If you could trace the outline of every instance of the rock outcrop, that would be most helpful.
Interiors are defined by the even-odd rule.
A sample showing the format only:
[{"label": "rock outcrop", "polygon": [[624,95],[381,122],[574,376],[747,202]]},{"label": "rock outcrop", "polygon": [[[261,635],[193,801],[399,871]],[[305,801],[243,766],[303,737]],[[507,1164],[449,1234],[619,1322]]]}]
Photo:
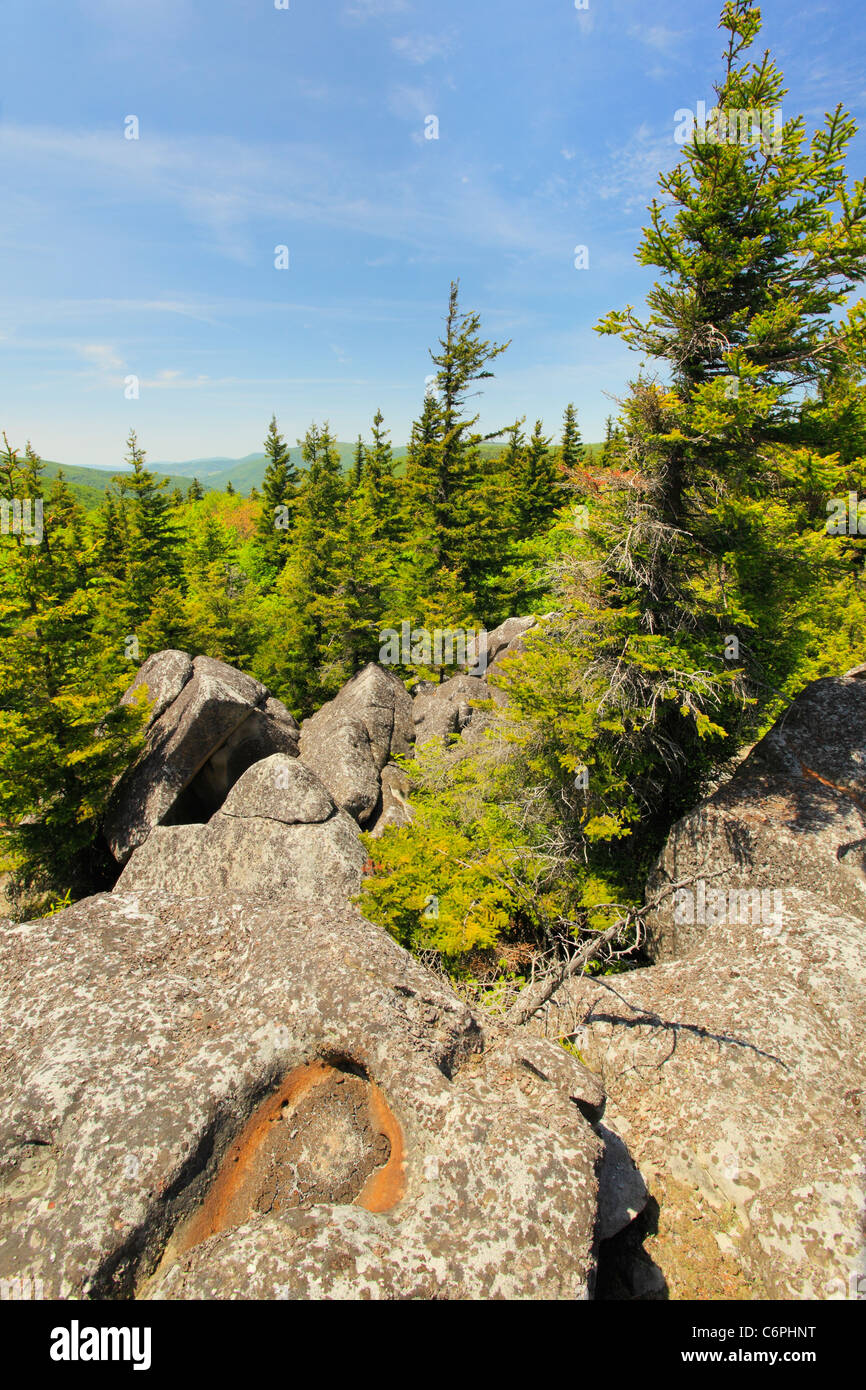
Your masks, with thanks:
[{"label": "rock outcrop", "polygon": [[626,1142],[650,1191],[664,1174],[700,1193],[716,1216],[714,1234],[721,1252],[735,1256],[759,1296],[790,1299],[841,1297],[864,1268],[864,1101],[866,1081],[861,1042],[866,1033],[866,922],[831,909],[814,895],[786,892],[783,924],[745,932],[734,926],[716,926],[706,933],[702,945],[683,959],[602,981],[585,979],[568,987],[551,1011],[550,1025],[570,1034],[585,1061],[598,1074],[610,1097],[604,1119]]},{"label": "rock outcrop", "polygon": [[221,662],[201,656],[192,660],[183,652],[168,650],[154,654],[143,664],[124,699],[128,702],[142,685],[153,702],[145,749],[136,764],[121,778],[112,795],[105,822],[106,839],[116,860],[123,865],[158,825],[202,823],[218,809],[231,787],[251,765],[275,752],[297,756],[299,731],[293,716],[259,681]]},{"label": "rock outcrop", "polygon": [[300,760],[277,753],[252,765],[232,788],[222,806],[206,824],[157,827],[128,861],[115,887],[118,892],[163,891],[172,896],[199,896],[211,893],[259,893],[268,901],[288,898],[339,905],[359,894],[365,856],[354,820],[336,806],[327,789]]},{"label": "rock outcrop", "polygon": [[486,1039],[483,1023],[447,986],[352,909],[268,902],[262,894],[185,899],[115,892],[86,900],[45,920],[3,927],[2,1060],[5,1082],[0,1103],[0,1277],[41,1279],[49,1298],[585,1298],[593,1287],[601,1142],[592,1128],[605,1101],[597,1082],[558,1046],[516,1035]]},{"label": "rock outcrop", "polygon": [[533,616],[519,616],[510,618],[488,634],[487,645],[487,655],[488,671],[509,656],[518,654],[524,650],[523,638],[526,633],[537,626],[537,619]]},{"label": "rock outcrop", "polygon": [[337,805],[346,811],[362,826],[370,826],[380,808],[380,773],[394,755],[410,755],[415,741],[411,698],[400,680],[392,673],[373,663],[369,664],[348,682],[334,698],[303,723],[300,738],[300,757],[328,789]]},{"label": "rock outcrop", "polygon": [[506,693],[495,684],[489,683],[489,675],[498,671],[502,660],[523,650],[523,636],[538,623],[532,616],[510,618],[486,635],[485,644],[484,675],[478,674],[477,641],[471,643],[467,653],[468,672],[458,674],[439,684],[424,681],[415,688],[413,707],[416,746],[420,747],[434,739],[446,741],[459,736],[475,738],[482,735],[490,717],[487,713],[473,707],[473,702],[492,701],[501,706],[507,703]]},{"label": "rock outcrop", "polygon": [[[528,631],[537,626],[537,619],[531,615],[510,617],[497,627],[486,634],[484,646],[484,675],[495,662],[509,654],[516,654],[523,650],[523,638]],[[470,642],[467,654],[468,662],[467,670],[473,674],[482,674],[476,670],[478,659],[478,643],[477,639]]]},{"label": "rock outcrop", "polygon": [[410,777],[397,764],[387,764],[383,769],[381,775],[381,808],[370,833],[377,838],[390,826],[399,827],[409,825],[413,818],[413,812],[408,800],[410,789]]},{"label": "rock outcrop", "polygon": [[609,1092],[605,1122],[624,1139],[650,1189],[695,1194],[709,1216],[704,1217],[721,1254],[734,1261],[757,1296],[791,1299],[846,1297],[866,1271],[863,1221],[866,1202],[864,1099],[866,1095],[866,909],[863,868],[866,831],[866,682],[853,677],[818,681],[805,690],[720,791],[674,827],[646,896],[669,893],[653,917],[651,943],[660,963],[615,978],[573,981],[555,997],[540,1028],[569,1037]]},{"label": "rock outcrop", "polygon": [[[866,916],[866,681],[852,677],[820,679],[807,687],[739,767],[733,778],[674,827],[647,890],[648,901],[669,893],[648,922],[652,955],[659,960],[679,958],[697,947],[716,914],[729,914],[731,889],[741,898],[744,915],[749,915],[752,905],[743,895],[762,889],[767,896],[793,886],[814,894],[849,915]],[[679,882],[688,885],[680,894],[670,890]]]},{"label": "rock outcrop", "polygon": [[416,747],[420,747],[434,739],[447,739],[453,735],[462,734],[477,714],[469,702],[504,698],[481,678],[462,674],[458,674],[436,686],[426,686],[414,696],[413,709]]}]

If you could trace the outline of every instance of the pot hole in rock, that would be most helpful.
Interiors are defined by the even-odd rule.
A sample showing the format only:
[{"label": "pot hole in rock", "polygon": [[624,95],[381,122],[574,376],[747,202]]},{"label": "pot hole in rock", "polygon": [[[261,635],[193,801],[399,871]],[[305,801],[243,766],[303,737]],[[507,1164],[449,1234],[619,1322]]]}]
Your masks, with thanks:
[{"label": "pot hole in rock", "polygon": [[293,1069],[267,1098],[260,1103],[224,1155],[201,1205],[174,1233],[160,1266],[160,1273],[179,1256],[219,1232],[242,1225],[257,1216],[295,1208],[355,1203],[377,1214],[390,1210],[403,1197],[405,1161],[402,1131],[377,1086],[354,1064],[343,1059],[335,1064],[319,1061]]}]

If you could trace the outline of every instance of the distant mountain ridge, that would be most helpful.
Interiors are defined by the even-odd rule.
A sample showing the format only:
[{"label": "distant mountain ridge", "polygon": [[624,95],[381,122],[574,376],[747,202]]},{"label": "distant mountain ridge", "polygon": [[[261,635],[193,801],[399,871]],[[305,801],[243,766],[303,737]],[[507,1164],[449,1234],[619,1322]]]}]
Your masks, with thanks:
[{"label": "distant mountain ridge", "polygon": [[[160,478],[167,477],[171,488],[179,488],[185,495],[193,478],[197,478],[204,490],[224,491],[229,481],[238,494],[247,495],[253,487],[261,489],[268,460],[263,452],[258,452],[236,459],[220,456],[182,461],[146,461],[146,467]],[[130,471],[125,465],[109,468],[67,465],[45,460],[45,477],[54,478],[61,469],[73,493],[88,510],[98,506],[113,477]],[[347,473],[354,459],[356,444],[338,441],[336,445],[343,471]],[[302,471],[304,466],[300,445],[290,449],[291,463]],[[393,457],[398,464],[407,457],[407,445],[393,446]],[[495,453],[503,447],[503,443],[489,443],[481,446],[486,453]],[[601,444],[585,444],[585,448],[591,458],[602,448]]]}]

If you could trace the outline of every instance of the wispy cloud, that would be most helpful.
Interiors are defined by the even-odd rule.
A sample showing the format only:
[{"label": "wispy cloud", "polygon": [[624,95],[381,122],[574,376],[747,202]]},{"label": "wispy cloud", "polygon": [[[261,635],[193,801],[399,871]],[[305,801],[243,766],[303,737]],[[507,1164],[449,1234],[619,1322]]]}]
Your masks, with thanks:
[{"label": "wispy cloud", "polygon": [[661,25],[652,25],[632,24],[628,30],[628,35],[658,52],[671,56],[680,48],[687,35],[681,30],[674,30]]},{"label": "wispy cloud", "polygon": [[120,369],[124,364],[124,360],[113,346],[102,344],[78,344],[74,347],[76,352],[100,371],[108,371]]},{"label": "wispy cloud", "polygon": [[596,163],[593,184],[596,196],[604,201],[617,201],[624,213],[629,214],[640,208],[645,208],[657,190],[659,172],[673,167],[682,153],[673,141],[674,124],[672,120],[668,131],[651,130],[646,124],[642,124],[625,143],[608,149]]},{"label": "wispy cloud", "polygon": [[434,35],[433,34],[397,36],[391,39],[391,46],[397,54],[415,65],[424,65],[434,59],[447,56],[453,49],[454,43],[453,35],[448,34]]},{"label": "wispy cloud", "polygon": [[407,12],[411,8],[407,0],[350,0],[343,11],[343,15],[353,21],[364,21]]}]

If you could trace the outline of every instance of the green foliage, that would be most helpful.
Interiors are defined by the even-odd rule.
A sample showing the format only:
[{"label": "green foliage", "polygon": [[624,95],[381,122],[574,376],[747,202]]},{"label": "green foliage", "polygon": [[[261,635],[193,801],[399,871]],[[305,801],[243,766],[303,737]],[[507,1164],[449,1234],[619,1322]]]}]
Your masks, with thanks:
[{"label": "green foliage", "polygon": [[144,712],[138,705],[118,705],[131,673],[123,655],[123,605],[91,581],[83,546],[83,518],[77,505],[56,483],[47,502],[42,496],[38,460],[29,448],[23,465],[7,442],[3,463],[3,497],[24,497],[44,503],[43,534],[38,544],[12,532],[1,537],[0,591],[0,845],[13,866],[13,890],[19,901],[35,901],[41,894],[92,882],[99,873],[98,826],[112,785],[136,749]]},{"label": "green foliage", "polygon": [[490,741],[483,746],[443,748],[433,741],[403,765],[411,780],[412,825],[387,829],[381,837],[364,836],[373,872],[364,882],[361,904],[365,913],[409,949],[439,951],[453,967],[467,954],[494,946],[513,935],[539,934],[566,907],[572,877],[568,866],[551,867],[540,828],[528,843],[521,817],[521,767],[509,750]]}]

